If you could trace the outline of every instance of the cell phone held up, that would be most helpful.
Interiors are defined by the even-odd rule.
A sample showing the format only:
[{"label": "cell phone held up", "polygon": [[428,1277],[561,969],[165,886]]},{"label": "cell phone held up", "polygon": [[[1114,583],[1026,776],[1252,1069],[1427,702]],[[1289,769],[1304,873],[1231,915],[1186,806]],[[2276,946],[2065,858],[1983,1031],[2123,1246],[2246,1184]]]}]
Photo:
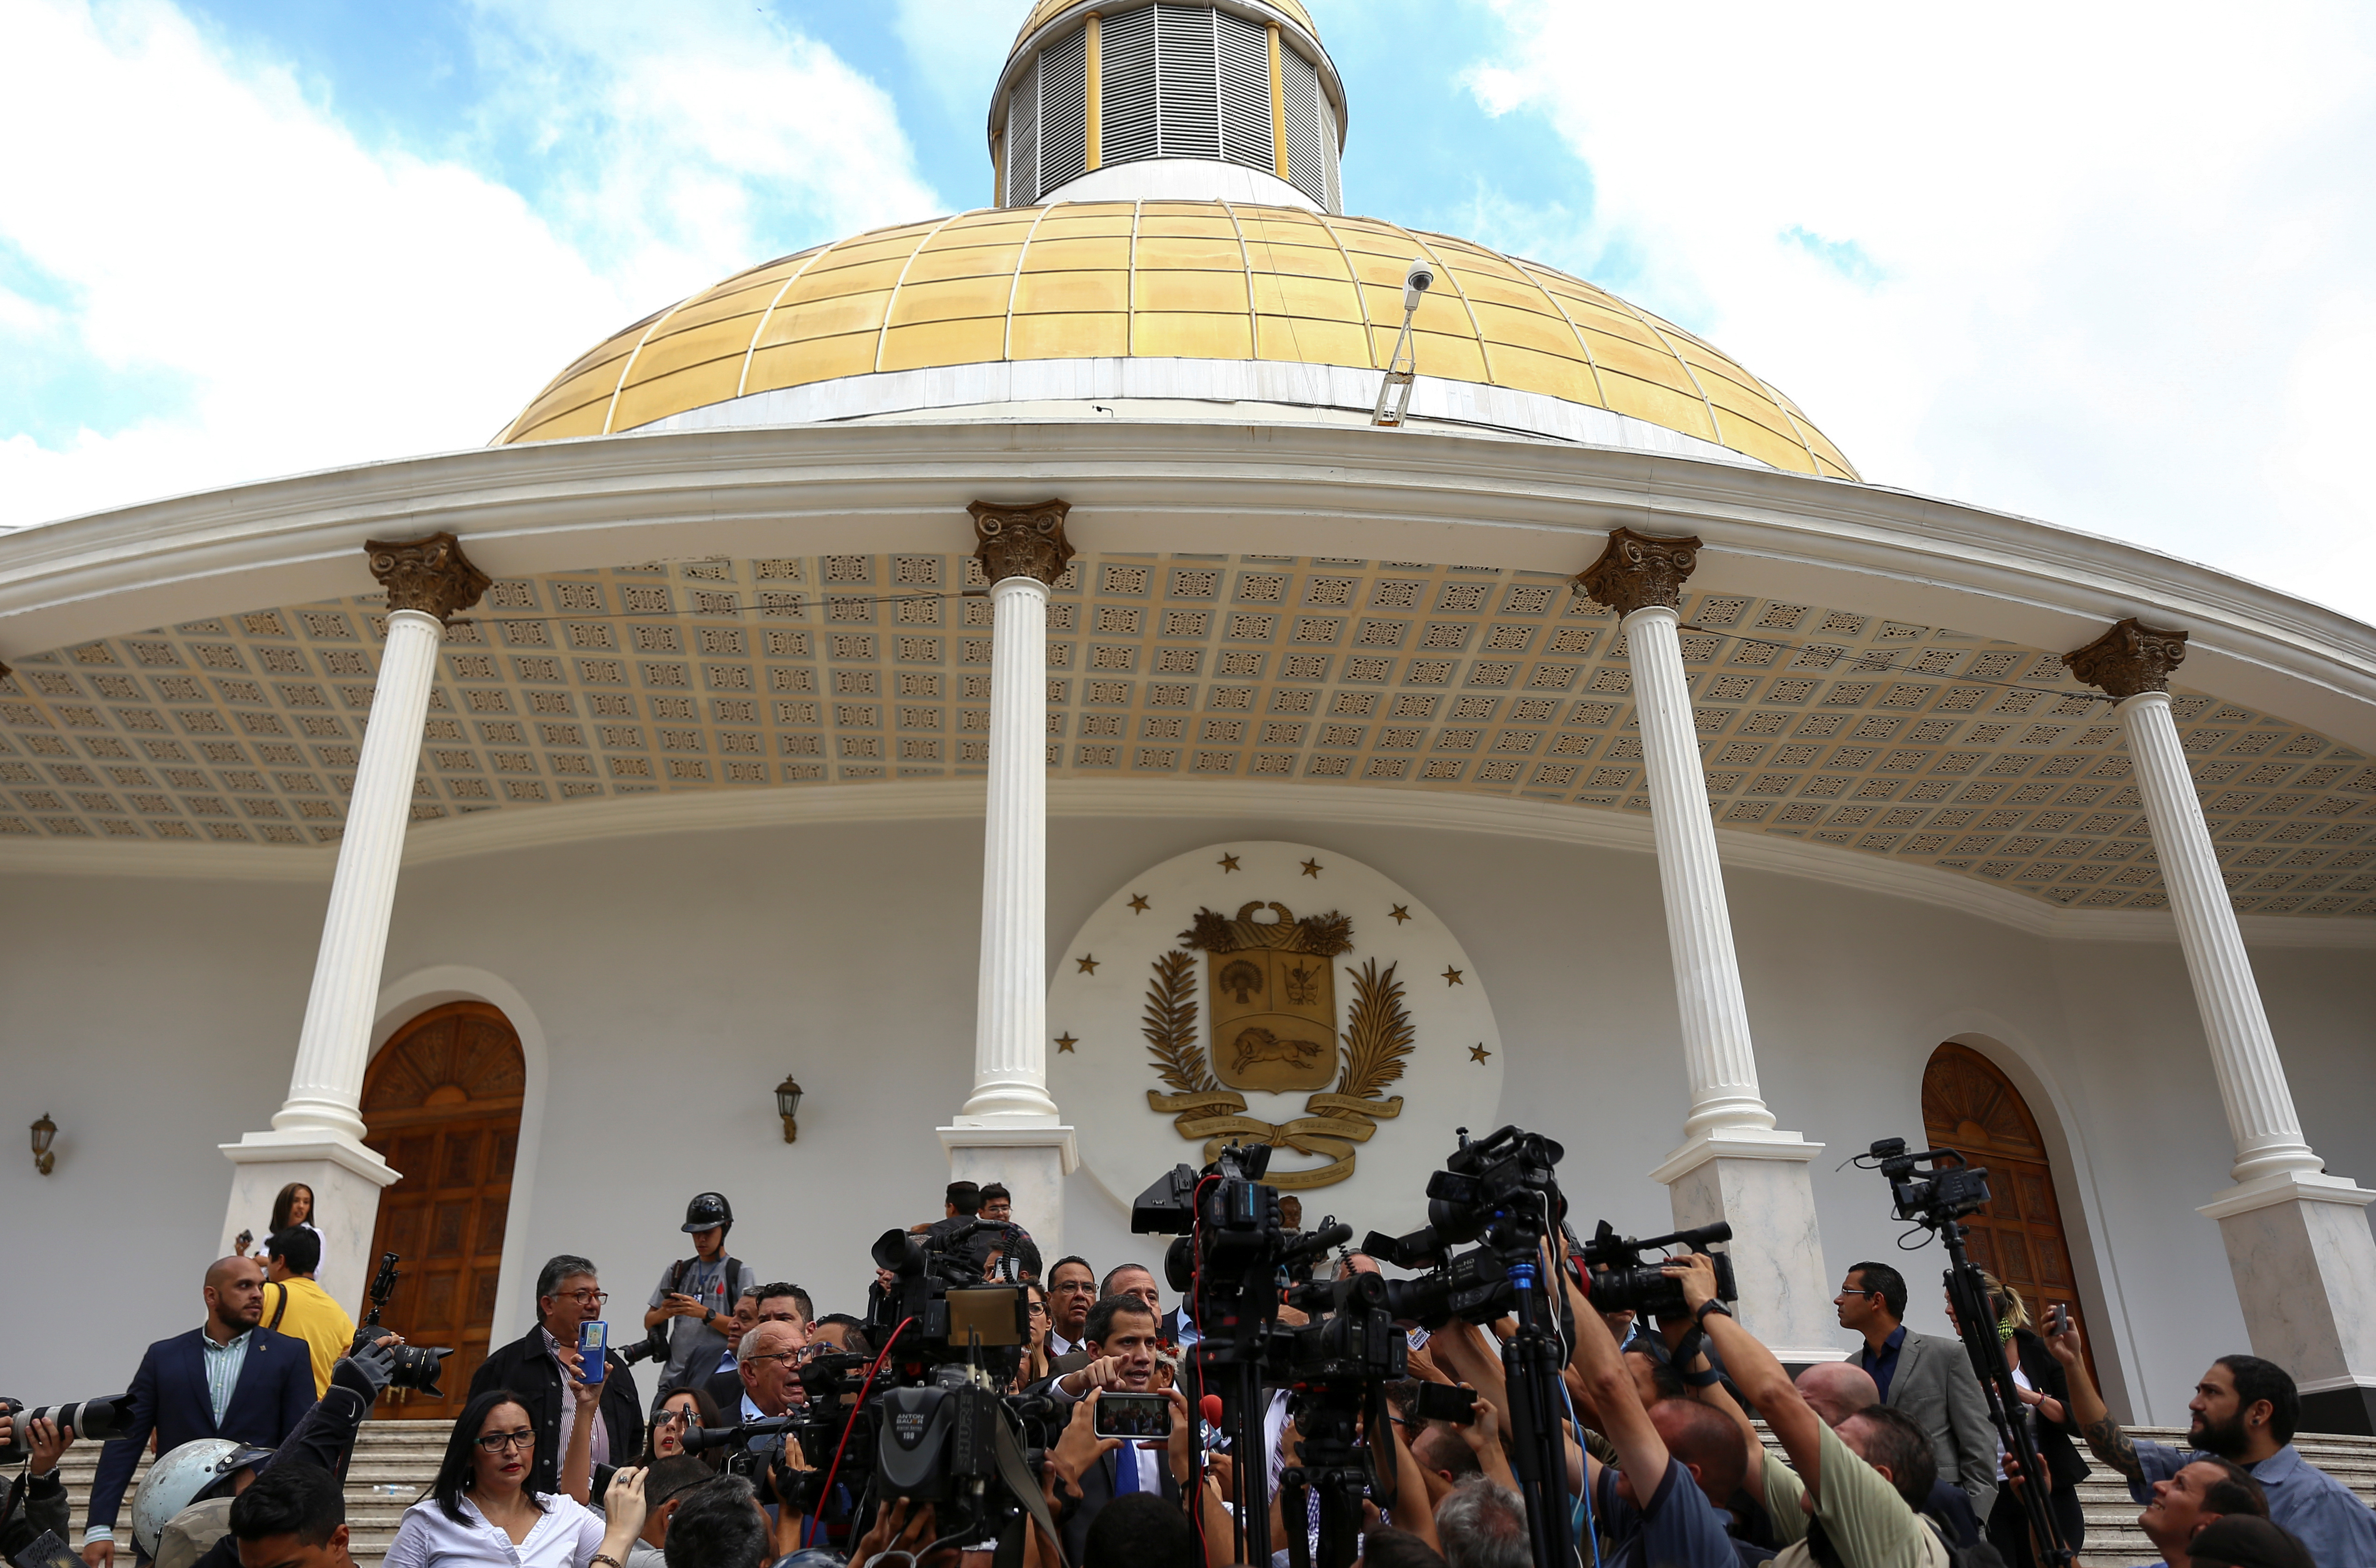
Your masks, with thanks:
[{"label": "cell phone held up", "polygon": [[1431,1382],[1422,1382],[1419,1385],[1409,1408],[1409,1415],[1415,1419],[1438,1421],[1464,1427],[1475,1424],[1477,1390]]},{"label": "cell phone held up", "polygon": [[1124,1393],[1109,1390],[1100,1393],[1095,1405],[1093,1429],[1097,1436],[1127,1439],[1168,1439],[1171,1430],[1171,1409],[1167,1400],[1158,1394]]},{"label": "cell phone held up", "polygon": [[606,1322],[596,1320],[580,1324],[577,1347],[580,1360],[578,1376],[581,1382],[597,1384],[603,1381],[606,1369],[608,1327]]},{"label": "cell phone held up", "polygon": [[2066,1331],[2069,1325],[2068,1309],[2065,1303],[2057,1302],[2049,1304],[2047,1328],[2049,1336],[2058,1336]]}]

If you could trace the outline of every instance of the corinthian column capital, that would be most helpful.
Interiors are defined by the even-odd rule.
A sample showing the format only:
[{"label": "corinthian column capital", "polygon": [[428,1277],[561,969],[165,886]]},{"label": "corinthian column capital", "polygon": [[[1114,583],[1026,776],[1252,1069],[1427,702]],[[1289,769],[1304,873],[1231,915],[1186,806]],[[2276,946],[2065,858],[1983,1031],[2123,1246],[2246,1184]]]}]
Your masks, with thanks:
[{"label": "corinthian column capital", "polygon": [[365,541],[369,569],[387,591],[390,611],[410,610],[434,615],[442,624],[478,602],[492,580],[469,561],[454,533],[441,532],[410,541]]},{"label": "corinthian column capital", "polygon": [[1695,537],[1647,536],[1622,527],[1611,532],[1602,556],[1572,580],[1573,586],[1590,599],[1615,611],[1621,618],[1650,606],[1679,607],[1682,586],[1694,569],[1701,540]]},{"label": "corinthian column capital", "polygon": [[968,508],[973,517],[978,543],[976,553],[992,585],[1009,577],[1028,576],[1051,587],[1076,552],[1065,538],[1064,524],[1070,504],[1056,498],[1036,504],[1014,505],[976,501]]},{"label": "corinthian column capital", "polygon": [[2185,658],[2186,631],[2149,627],[2133,616],[2121,620],[2089,645],[2062,656],[2062,660],[2078,681],[2097,686],[2118,701],[2146,692],[2167,692],[2169,677]]}]

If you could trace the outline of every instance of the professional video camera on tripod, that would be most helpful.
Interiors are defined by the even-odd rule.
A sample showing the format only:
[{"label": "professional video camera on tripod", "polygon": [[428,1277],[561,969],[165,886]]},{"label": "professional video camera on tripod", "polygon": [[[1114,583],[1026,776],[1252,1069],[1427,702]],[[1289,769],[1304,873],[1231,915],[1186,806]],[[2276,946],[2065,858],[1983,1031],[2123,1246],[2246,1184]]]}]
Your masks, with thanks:
[{"label": "professional video camera on tripod", "polygon": [[[1383,1383],[1403,1375],[1404,1342],[1383,1310],[1383,1280],[1328,1295],[1333,1317],[1293,1333],[1281,1333],[1277,1321],[1283,1289],[1309,1282],[1314,1262],[1353,1235],[1349,1227],[1332,1223],[1295,1239],[1282,1226],[1277,1188],[1264,1183],[1271,1149],[1230,1145],[1200,1172],[1183,1164],[1148,1187],[1132,1206],[1133,1232],[1173,1235],[1164,1272],[1199,1333],[1181,1377],[1191,1409],[1202,1413],[1207,1394],[1218,1397],[1233,1455],[1235,1561],[1263,1564],[1271,1561],[1265,1387],[1276,1384],[1307,1392],[1304,1458],[1296,1482],[1320,1491],[1324,1568],[1348,1563],[1359,1522],[1360,1474],[1350,1443],[1350,1423],[1365,1382]],[[1290,1561],[1303,1568],[1311,1543],[1301,1529],[1289,1531]]]},{"label": "professional video camera on tripod", "polygon": [[2068,1568],[2075,1554],[2061,1538],[2044,1494],[2047,1473],[2026,1420],[2012,1371],[1993,1330],[1997,1315],[1989,1303],[1987,1287],[1966,1252],[1964,1217],[1984,1208],[1990,1200],[1986,1168],[1972,1165],[1960,1152],[1943,1147],[1908,1153],[1904,1138],[1877,1140],[1856,1164],[1881,1171],[1890,1185],[1895,1216],[1937,1233],[1950,1262],[1943,1277],[1958,1331],[1983,1392],[2003,1451],[2018,1464],[2019,1477],[2013,1486],[2035,1543],[2037,1561],[2050,1568]]},{"label": "professional video camera on tripod", "polygon": [[[897,1229],[883,1233],[872,1249],[874,1263],[893,1278],[873,1303],[866,1329],[882,1349],[873,1359],[838,1354],[813,1357],[799,1371],[807,1399],[788,1415],[688,1434],[688,1449],[727,1448],[731,1467],[770,1482],[778,1499],[813,1522],[806,1534],[816,1536],[846,1496],[842,1533],[855,1540],[881,1507],[900,1499],[932,1504],[941,1538],[916,1554],[921,1559],[945,1546],[996,1538],[995,1568],[1015,1568],[1022,1560],[1025,1532],[1032,1522],[1057,1538],[1036,1474],[1053,1401],[1010,1395],[1028,1330],[1028,1297],[1020,1284],[982,1282],[980,1255],[965,1243],[986,1232],[1012,1241],[1014,1226],[979,1220],[918,1238]],[[802,1462],[790,1465],[786,1443],[797,1443]]]},{"label": "professional video camera on tripod", "polygon": [[[1561,1377],[1573,1331],[1564,1297],[1543,1265],[1545,1242],[1558,1233],[1566,1206],[1554,1170],[1564,1152],[1560,1143],[1512,1125],[1477,1142],[1458,1128],[1459,1146],[1428,1182],[1430,1225],[1400,1239],[1373,1232],[1363,1249],[1406,1268],[1432,1268],[1428,1277],[1388,1286],[1389,1315],[1437,1325],[1455,1316],[1481,1324],[1515,1315],[1518,1331],[1502,1348],[1508,1386],[1514,1467],[1527,1515],[1533,1561],[1539,1564],[1568,1564],[1574,1553],[1561,1412],[1565,1403]],[[1480,1244],[1456,1255],[1452,1247],[1474,1241]]]}]

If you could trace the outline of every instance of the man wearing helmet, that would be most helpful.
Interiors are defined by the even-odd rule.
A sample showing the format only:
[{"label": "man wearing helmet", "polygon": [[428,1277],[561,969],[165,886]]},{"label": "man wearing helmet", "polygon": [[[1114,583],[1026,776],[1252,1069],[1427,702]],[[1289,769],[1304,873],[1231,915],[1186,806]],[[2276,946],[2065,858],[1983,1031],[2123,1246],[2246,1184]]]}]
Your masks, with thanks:
[{"label": "man wearing helmet", "polygon": [[734,1220],[731,1205],[721,1193],[704,1192],[689,1202],[683,1230],[692,1238],[696,1255],[671,1264],[660,1277],[643,1321],[647,1331],[666,1326],[669,1355],[658,1384],[661,1396],[675,1388],[702,1385],[719,1366],[728,1343],[724,1329],[744,1288],[754,1281],[751,1271],[742,1262],[725,1253],[725,1241]]}]

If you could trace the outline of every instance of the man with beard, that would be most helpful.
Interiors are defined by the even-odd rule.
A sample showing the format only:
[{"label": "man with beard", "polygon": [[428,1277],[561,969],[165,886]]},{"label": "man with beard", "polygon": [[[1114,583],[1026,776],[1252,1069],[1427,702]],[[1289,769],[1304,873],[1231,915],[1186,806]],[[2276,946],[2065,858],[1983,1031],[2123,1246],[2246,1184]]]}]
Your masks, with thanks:
[{"label": "man with beard", "polygon": [[2131,1438],[2110,1416],[2085,1369],[2080,1331],[2067,1313],[2047,1344],[2069,1374],[2073,1415],[2097,1458],[2127,1479],[2133,1498],[2142,1504],[2151,1501],[2152,1488],[2205,1455],[2232,1461],[2249,1471],[2265,1493],[2269,1519],[2299,1538],[2319,1563],[2376,1563],[2376,1514],[2340,1482],[2309,1464],[2292,1444],[2299,1398],[2291,1376],[2275,1363],[2244,1354],[2221,1357],[2204,1374],[2192,1401],[2187,1451]]}]

